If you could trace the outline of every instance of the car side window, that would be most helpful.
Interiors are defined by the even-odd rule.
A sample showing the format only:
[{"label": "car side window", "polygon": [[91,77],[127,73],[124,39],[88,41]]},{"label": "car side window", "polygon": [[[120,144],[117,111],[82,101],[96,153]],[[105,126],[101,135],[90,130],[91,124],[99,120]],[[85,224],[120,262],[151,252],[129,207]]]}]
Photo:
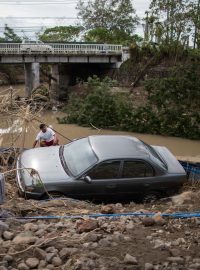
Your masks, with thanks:
[{"label": "car side window", "polygon": [[88,176],[90,176],[90,178],[94,180],[102,179],[114,179],[118,177],[119,170],[120,166],[120,161],[107,161],[97,166],[88,173]]},{"label": "car side window", "polygon": [[148,164],[144,162],[140,161],[124,161],[123,169],[122,174],[122,178],[133,178],[152,177],[154,174],[153,168]]}]

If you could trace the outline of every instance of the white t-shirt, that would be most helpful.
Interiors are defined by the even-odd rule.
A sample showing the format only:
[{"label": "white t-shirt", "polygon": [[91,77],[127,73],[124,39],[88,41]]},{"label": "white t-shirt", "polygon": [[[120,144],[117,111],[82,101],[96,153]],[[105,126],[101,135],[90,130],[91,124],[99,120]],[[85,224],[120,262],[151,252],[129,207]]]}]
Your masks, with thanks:
[{"label": "white t-shirt", "polygon": [[47,128],[46,132],[45,133],[41,131],[39,132],[36,138],[36,141],[44,141],[49,142],[55,139],[54,138],[55,133],[51,128]]}]

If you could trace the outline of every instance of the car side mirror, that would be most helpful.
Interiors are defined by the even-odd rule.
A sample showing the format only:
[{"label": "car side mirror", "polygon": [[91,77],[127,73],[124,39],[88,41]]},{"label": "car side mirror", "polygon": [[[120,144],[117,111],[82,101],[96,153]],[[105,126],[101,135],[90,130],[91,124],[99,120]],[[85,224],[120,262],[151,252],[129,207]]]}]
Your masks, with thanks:
[{"label": "car side mirror", "polygon": [[92,183],[92,179],[88,176],[85,176],[83,179],[84,182],[88,184],[91,184]]}]

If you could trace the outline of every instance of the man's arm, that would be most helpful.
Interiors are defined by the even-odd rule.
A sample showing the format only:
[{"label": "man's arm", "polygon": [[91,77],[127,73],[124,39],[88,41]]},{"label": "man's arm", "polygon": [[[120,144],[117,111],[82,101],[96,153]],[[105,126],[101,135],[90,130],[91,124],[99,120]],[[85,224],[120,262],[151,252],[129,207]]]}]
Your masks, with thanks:
[{"label": "man's arm", "polygon": [[36,140],[35,139],[33,146],[34,149],[37,144],[39,142]]}]

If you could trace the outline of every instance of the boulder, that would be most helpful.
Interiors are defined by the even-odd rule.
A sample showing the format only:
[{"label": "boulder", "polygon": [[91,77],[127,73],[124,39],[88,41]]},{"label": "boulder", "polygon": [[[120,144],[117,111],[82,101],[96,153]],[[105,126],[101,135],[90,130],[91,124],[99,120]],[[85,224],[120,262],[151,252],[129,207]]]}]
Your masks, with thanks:
[{"label": "boulder", "polygon": [[97,227],[98,229],[98,222],[96,220],[92,220],[88,219],[90,220],[81,220],[76,223],[76,229],[77,233],[80,233],[92,231],[96,229]]}]

